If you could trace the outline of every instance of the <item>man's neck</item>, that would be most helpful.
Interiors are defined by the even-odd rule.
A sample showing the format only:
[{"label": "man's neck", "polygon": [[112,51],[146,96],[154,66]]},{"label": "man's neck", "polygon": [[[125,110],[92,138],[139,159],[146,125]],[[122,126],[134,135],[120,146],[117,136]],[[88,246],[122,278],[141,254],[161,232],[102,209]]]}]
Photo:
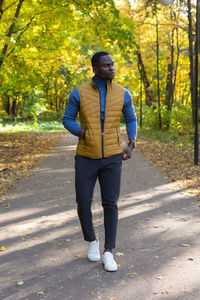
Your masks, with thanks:
[{"label": "man's neck", "polygon": [[95,75],[93,78],[95,80],[105,82],[111,82],[111,79],[104,79],[100,77]]}]

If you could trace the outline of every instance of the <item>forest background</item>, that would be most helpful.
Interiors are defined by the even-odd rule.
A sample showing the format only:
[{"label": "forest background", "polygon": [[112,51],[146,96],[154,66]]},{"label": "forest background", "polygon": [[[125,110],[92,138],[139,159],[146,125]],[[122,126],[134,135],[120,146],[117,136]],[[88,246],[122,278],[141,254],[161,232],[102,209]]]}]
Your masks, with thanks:
[{"label": "forest background", "polygon": [[[92,76],[90,61],[91,57],[95,52],[103,50],[109,52],[115,61],[116,73],[115,80],[128,89],[131,93],[138,118],[140,142],[139,148],[150,160],[164,167],[164,171],[168,172],[173,180],[184,178],[192,186],[196,188],[199,183],[199,170],[193,166],[194,98],[194,75],[195,15],[195,2],[191,0],[175,0],[171,6],[164,6],[157,0],[136,1],[92,0],[42,0],[0,0],[0,107],[2,140],[1,177],[3,181],[7,182],[11,170],[20,170],[12,160],[14,147],[17,153],[25,151],[19,146],[21,140],[26,146],[29,139],[4,133],[13,131],[44,132],[51,130],[61,130],[63,113],[71,91]],[[49,145],[51,141],[46,136],[45,139]],[[56,139],[54,135],[54,144]]]}]

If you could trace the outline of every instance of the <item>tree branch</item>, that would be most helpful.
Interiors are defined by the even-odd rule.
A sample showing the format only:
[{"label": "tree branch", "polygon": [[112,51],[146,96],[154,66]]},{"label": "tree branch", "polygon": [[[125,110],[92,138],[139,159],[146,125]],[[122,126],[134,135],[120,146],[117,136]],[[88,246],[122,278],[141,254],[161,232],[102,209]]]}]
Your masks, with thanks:
[{"label": "tree branch", "polygon": [[[14,16],[13,21],[11,25],[8,33],[7,36],[9,39],[10,41],[14,28],[15,24],[15,20],[18,18],[20,11],[21,8],[24,1],[25,0],[19,0],[19,2]],[[8,49],[8,44],[7,42],[4,46],[3,51],[2,49],[2,54],[0,58],[0,69],[2,65]]]},{"label": "tree branch", "polygon": [[16,1],[15,1],[9,5],[9,6],[4,9],[2,9],[3,4],[4,0],[0,0],[0,20],[2,17],[3,13],[15,4],[18,2]]},{"label": "tree branch", "polygon": [[21,31],[21,33],[19,35],[16,40],[15,47],[13,47],[13,49],[5,56],[7,57],[11,55],[14,51],[16,47],[17,43],[20,39],[24,32],[28,29],[34,18],[33,16],[27,25],[26,23],[26,25],[22,28],[25,30]]}]

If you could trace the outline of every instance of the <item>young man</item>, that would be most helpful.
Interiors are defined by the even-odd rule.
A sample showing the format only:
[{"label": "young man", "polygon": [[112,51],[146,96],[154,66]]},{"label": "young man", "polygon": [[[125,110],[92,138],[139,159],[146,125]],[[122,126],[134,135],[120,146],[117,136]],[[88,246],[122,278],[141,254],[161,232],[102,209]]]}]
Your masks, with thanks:
[{"label": "young man", "polygon": [[[137,123],[130,93],[124,88],[113,81],[115,74],[114,62],[111,56],[106,52],[97,52],[92,58],[92,67],[95,75],[90,82],[84,84],[77,88],[70,94],[63,120],[64,127],[79,138],[75,158],[75,177],[76,199],[78,207],[78,213],[85,241],[89,241],[88,256],[89,261],[100,261],[99,243],[93,228],[91,207],[94,187],[97,179],[99,180],[104,217],[105,238],[104,253],[102,257],[105,270],[110,271],[117,271],[117,265],[113,257],[112,251],[115,247],[118,217],[117,201],[119,196],[122,159],[126,160],[130,158],[135,145],[137,129]],[[127,132],[129,141],[127,146],[122,153],[120,130],[120,120],[122,112],[126,123]],[[81,127],[76,122],[78,112],[79,112]]]}]

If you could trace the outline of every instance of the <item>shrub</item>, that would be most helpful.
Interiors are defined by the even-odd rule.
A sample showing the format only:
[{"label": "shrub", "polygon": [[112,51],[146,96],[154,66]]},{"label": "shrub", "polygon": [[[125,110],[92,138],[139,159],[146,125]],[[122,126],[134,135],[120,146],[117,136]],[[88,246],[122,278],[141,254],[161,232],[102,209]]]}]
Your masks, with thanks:
[{"label": "shrub", "polygon": [[63,113],[61,112],[55,112],[50,110],[46,110],[42,112],[37,116],[38,121],[39,120],[50,121],[54,120],[55,121],[61,121],[63,117]]},{"label": "shrub", "polygon": [[[190,107],[188,105],[187,107],[183,105],[178,103],[173,107],[172,111],[168,111],[165,107],[162,107],[161,109],[162,129],[166,129],[173,133],[175,132],[179,134],[184,134],[191,130],[192,128],[192,112]],[[159,118],[158,108],[154,109],[151,107],[144,105],[143,104],[142,121],[143,127],[147,129],[147,128],[154,129],[159,129],[159,121],[158,116]],[[139,125],[140,112],[138,107],[137,106],[136,111],[138,118],[138,123]]]}]

